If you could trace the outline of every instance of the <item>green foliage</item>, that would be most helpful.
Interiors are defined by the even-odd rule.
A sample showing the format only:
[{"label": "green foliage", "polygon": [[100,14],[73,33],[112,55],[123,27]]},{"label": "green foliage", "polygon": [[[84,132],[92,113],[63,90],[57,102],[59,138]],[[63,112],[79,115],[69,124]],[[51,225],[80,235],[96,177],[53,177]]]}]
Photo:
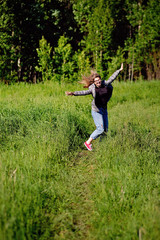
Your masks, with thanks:
[{"label": "green foliage", "polygon": [[18,76],[14,67],[15,66],[15,62],[18,60],[18,56],[16,54],[16,50],[12,44],[12,37],[5,33],[6,34],[1,34],[0,39],[0,46],[1,44],[0,51],[1,52],[0,59],[0,66],[1,64],[0,73],[0,77],[4,82],[8,83],[12,82],[16,82],[18,80]]},{"label": "green foliage", "polygon": [[82,75],[89,74],[90,74],[91,66],[90,62],[89,57],[87,57],[85,52],[83,51],[80,51],[76,52],[73,58],[75,63],[75,67],[77,67],[77,73],[74,73],[74,78],[80,80],[82,79]]},{"label": "green foliage", "polygon": [[112,40],[111,35],[112,35],[113,27],[113,17],[112,19],[110,8],[109,1],[105,1],[101,0],[102,1],[82,1],[77,1],[76,4],[73,4],[74,11],[75,17],[77,21],[80,25],[81,29],[85,34],[84,35],[84,39],[80,42],[83,47],[83,48],[89,57],[93,68],[95,68],[102,76],[104,75],[103,70],[105,73],[104,69],[106,69],[107,65],[107,61],[109,60],[111,55],[110,48]]},{"label": "green foliage", "polygon": [[[159,31],[160,19],[159,14],[160,2],[157,0],[142,1],[120,0],[98,0],[100,1],[92,0],[57,0],[51,1],[31,0],[29,4],[26,0],[19,1],[15,0],[3,0],[0,9],[0,27],[1,31],[0,40],[0,78],[6,82],[17,81],[37,82],[39,75],[39,71],[43,73],[44,80],[52,77],[50,66],[51,62],[54,61],[54,79],[63,82],[74,81],[81,73],[82,66],[76,61],[78,54],[81,59],[84,53],[86,64],[95,69],[104,77],[108,75],[114,67],[110,64],[117,62],[119,57],[119,49],[123,49],[125,68],[124,80],[150,79],[159,79],[160,74],[159,67],[159,58],[160,54],[159,47],[160,43],[159,36]],[[42,57],[42,52],[36,53],[43,35],[48,45],[47,55]],[[50,61],[49,47],[54,50],[53,59]],[[45,65],[49,62],[49,70]],[[84,72],[88,71],[87,68]]]},{"label": "green foliage", "polygon": [[53,62],[54,64],[54,79],[58,80],[60,82],[67,82],[71,80],[71,76],[73,75],[74,67],[74,63],[72,59],[72,48],[70,43],[68,43],[68,39],[65,37],[63,36],[62,35],[58,41],[58,46],[54,48]]},{"label": "green foliage", "polygon": [[[125,62],[123,49],[119,47],[119,49],[118,49],[115,57],[112,57],[112,61],[108,63],[108,77],[110,77],[113,73],[114,72],[118,69],[120,68],[121,64],[121,63]],[[118,77],[118,79],[122,79],[120,80],[124,79],[125,65],[123,71]]]},{"label": "green foliage", "polygon": [[52,48],[48,42],[47,44],[47,40],[43,36],[39,43],[39,48],[35,49],[37,50],[38,58],[38,62],[39,66],[36,66],[36,70],[42,74],[42,79],[43,81],[51,79],[53,74],[53,65],[51,55]]},{"label": "green foliage", "polygon": [[18,81],[18,77],[15,70],[15,62],[17,61],[18,57],[17,51],[17,47],[14,46],[14,30],[9,26],[13,26],[13,15],[12,13],[6,14],[9,10],[8,6],[7,5],[7,1],[3,1],[2,5],[1,3],[0,14],[0,27],[1,31],[0,38],[0,78],[7,83],[16,81],[17,79]]},{"label": "green foliage", "polygon": [[[29,82],[34,81],[35,74],[38,78],[38,73],[36,73],[35,67],[37,66],[38,62],[36,49],[38,48],[39,42],[43,36],[51,46],[54,49],[60,36],[63,34],[65,34],[71,38],[75,37],[76,38],[78,31],[74,32],[77,28],[77,27],[73,18],[73,14],[67,2],[63,1],[56,0],[52,1],[39,1],[31,0],[28,4],[28,2],[24,0],[20,1],[14,0],[12,1],[7,0],[1,1],[2,3],[0,6],[0,22],[1,34],[0,38],[3,37],[3,41],[0,42],[6,44],[8,49],[14,49],[16,52],[13,57],[10,52],[1,52],[1,62],[3,63],[0,67],[0,77],[3,78],[2,74],[5,75],[4,71],[12,75],[10,71],[17,71],[17,77],[19,81],[25,81]],[[8,41],[2,36],[6,34],[10,38],[11,42]],[[4,49],[3,44],[0,48]],[[62,19],[66,17],[67,21]]]},{"label": "green foliage", "polygon": [[159,27],[159,15],[157,11],[159,8],[159,1],[155,1],[151,0],[147,2],[145,1],[132,1],[128,0],[110,1],[105,1],[93,1],[92,3],[89,1],[77,1],[73,3],[75,18],[80,26],[81,30],[84,34],[84,40],[80,42],[90,58],[91,64],[104,76],[108,75],[114,66],[111,67],[111,63],[114,63],[119,56],[119,48],[124,48],[125,58],[123,59],[126,67],[124,76],[124,80],[128,79],[131,80],[136,80],[140,78],[150,79],[154,78],[159,79],[158,61],[159,57]]},{"label": "green foliage", "polygon": [[159,74],[158,66],[159,50],[158,51],[159,45],[159,30],[160,18],[158,12],[160,5],[159,1],[150,0],[146,6],[144,2],[133,2],[127,1],[128,7],[128,11],[127,18],[130,23],[130,38],[125,41],[126,47],[125,49],[128,53],[127,64],[132,64],[132,70],[135,74],[135,78],[140,77],[145,73],[148,79],[156,78]]},{"label": "green foliage", "polygon": [[110,8],[109,4],[102,0],[100,1],[99,1],[92,14],[91,20],[88,25],[88,33],[86,45],[87,50],[89,50],[94,53],[93,54],[93,63],[95,67],[101,74],[102,76],[103,66],[107,66],[105,62],[109,59],[110,53],[109,49],[112,41],[111,37],[113,29],[113,19],[111,16]]},{"label": "green foliage", "polygon": [[89,24],[93,9],[94,9],[96,2],[95,0],[83,0],[85,1],[77,0],[76,1],[72,0],[73,8],[74,17],[80,27],[81,32],[84,33],[88,33],[88,24]]}]

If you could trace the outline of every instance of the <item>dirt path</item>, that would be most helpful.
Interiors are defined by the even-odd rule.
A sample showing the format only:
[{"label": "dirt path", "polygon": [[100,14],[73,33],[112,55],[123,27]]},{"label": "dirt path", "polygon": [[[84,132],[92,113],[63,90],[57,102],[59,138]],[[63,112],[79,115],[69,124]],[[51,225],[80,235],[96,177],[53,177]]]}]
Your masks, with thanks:
[{"label": "dirt path", "polygon": [[74,239],[78,240],[82,239],[87,240],[91,239],[93,240],[94,238],[90,236],[91,231],[92,227],[91,218],[94,212],[94,203],[92,199],[91,184],[93,181],[95,176],[94,173],[95,166],[94,166],[92,157],[93,153],[86,150],[82,150],[71,163],[69,167],[69,178],[67,179],[72,179],[72,183],[70,183],[70,180],[66,180],[66,185],[68,185],[72,184],[72,192],[70,196],[72,196],[71,202],[69,208],[71,208],[72,213],[73,217],[72,226],[72,230],[67,230],[60,232],[59,237],[56,239]]}]

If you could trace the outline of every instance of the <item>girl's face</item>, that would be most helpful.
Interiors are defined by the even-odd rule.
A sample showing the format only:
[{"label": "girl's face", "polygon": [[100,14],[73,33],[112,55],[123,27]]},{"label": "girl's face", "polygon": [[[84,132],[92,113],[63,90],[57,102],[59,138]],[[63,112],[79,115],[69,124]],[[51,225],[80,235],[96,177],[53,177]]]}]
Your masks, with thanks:
[{"label": "girl's face", "polygon": [[95,86],[99,88],[101,85],[101,78],[100,77],[96,77],[94,80],[94,84],[97,85]]}]

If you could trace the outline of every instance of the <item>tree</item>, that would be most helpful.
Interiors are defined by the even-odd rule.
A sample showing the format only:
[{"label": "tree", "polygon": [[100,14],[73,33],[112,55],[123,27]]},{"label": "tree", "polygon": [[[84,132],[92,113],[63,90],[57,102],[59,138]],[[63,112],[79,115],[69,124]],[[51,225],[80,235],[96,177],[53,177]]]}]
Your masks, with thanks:
[{"label": "tree", "polygon": [[129,37],[125,42],[125,49],[127,53],[127,59],[126,61],[128,65],[128,78],[131,80],[141,77],[146,78],[144,79],[158,78],[159,72],[157,67],[159,63],[159,43],[160,43],[159,39],[159,35],[160,31],[159,28],[160,20],[159,13],[160,5],[159,1],[154,0],[146,1],[131,2],[128,0],[127,1],[128,10],[127,8],[128,15],[127,15],[130,25],[130,33]]},{"label": "tree", "polygon": [[70,81],[74,71],[74,64],[72,58],[72,48],[70,43],[68,43],[68,39],[66,37],[62,36],[61,36],[58,41],[58,46],[54,48],[53,60],[54,70],[54,79],[59,81],[60,82]]},{"label": "tree", "polygon": [[103,70],[108,67],[107,66],[107,62],[110,57],[112,39],[113,23],[113,19],[111,15],[110,6],[110,1],[106,1],[102,0],[98,1],[92,1],[88,0],[82,1],[77,0],[73,5],[74,12],[75,16],[75,18],[80,26],[80,28],[84,35],[84,39],[81,42],[82,49],[84,50],[86,55],[89,56],[92,67],[96,68],[96,70],[100,72],[103,77]]},{"label": "tree", "polygon": [[138,78],[151,79],[153,78],[160,79],[160,73],[159,67],[160,61],[160,52],[159,48],[160,44],[160,32],[159,28],[160,24],[160,18],[159,14],[160,4],[159,0],[98,0],[22,0],[1,0],[0,11],[0,76],[3,79],[18,81],[33,81],[34,77],[38,75],[37,69],[40,52],[36,51],[43,36],[51,48],[55,50],[53,59],[55,76],[62,81],[70,80],[72,74],[76,75],[83,68],[78,59],[82,59],[87,62],[87,66],[94,68],[104,77],[114,68],[110,64],[120,65],[119,60],[124,58],[125,64],[125,79],[134,80]]},{"label": "tree", "polygon": [[51,80],[51,79],[53,75],[53,65],[51,55],[52,48],[49,43],[48,44],[46,40],[43,36],[39,43],[39,48],[37,48],[38,60],[38,65],[35,69],[39,72],[42,73],[42,79],[43,81],[47,80]]},{"label": "tree", "polygon": [[57,44],[58,40],[61,35],[66,34],[69,38],[75,50],[77,50],[78,36],[79,38],[78,29],[76,26],[72,11],[72,6],[69,1],[56,0],[52,1],[48,0],[3,0],[0,9],[0,14],[1,12],[0,23],[1,33],[0,40],[2,44],[1,47],[1,61],[2,63],[0,67],[1,76],[6,77],[7,75],[11,81],[11,77],[14,71],[15,72],[19,81],[32,81],[36,73],[35,68],[37,66],[38,62],[37,63],[38,58],[36,49],[37,49],[39,45],[39,41],[43,36],[51,46],[53,49]]},{"label": "tree", "polygon": [[7,4],[7,1],[1,1],[0,14],[0,60],[0,78],[2,78],[5,82],[9,82],[9,79],[11,75],[15,81],[16,80],[17,80],[15,72],[16,63],[18,59],[17,48],[14,43],[15,34],[14,31],[14,22],[12,13],[9,10],[9,8]]},{"label": "tree", "polygon": [[89,32],[87,38],[86,44],[86,48],[92,52],[93,56],[93,60],[95,68],[103,75],[103,67],[107,67],[107,62],[110,57],[110,52],[112,40],[111,35],[112,37],[113,25],[113,20],[111,16],[110,8],[108,2],[106,5],[106,1],[102,0],[101,0],[99,1],[98,2],[97,7],[94,9],[91,20],[88,26]]}]

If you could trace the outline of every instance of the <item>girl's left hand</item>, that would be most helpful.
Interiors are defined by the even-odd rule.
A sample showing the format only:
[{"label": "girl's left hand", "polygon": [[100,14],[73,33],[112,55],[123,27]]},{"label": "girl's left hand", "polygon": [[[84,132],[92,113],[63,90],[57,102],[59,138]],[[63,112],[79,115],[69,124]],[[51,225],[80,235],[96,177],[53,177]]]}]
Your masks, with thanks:
[{"label": "girl's left hand", "polygon": [[122,71],[123,69],[123,64],[122,62],[121,67],[119,70]]}]

